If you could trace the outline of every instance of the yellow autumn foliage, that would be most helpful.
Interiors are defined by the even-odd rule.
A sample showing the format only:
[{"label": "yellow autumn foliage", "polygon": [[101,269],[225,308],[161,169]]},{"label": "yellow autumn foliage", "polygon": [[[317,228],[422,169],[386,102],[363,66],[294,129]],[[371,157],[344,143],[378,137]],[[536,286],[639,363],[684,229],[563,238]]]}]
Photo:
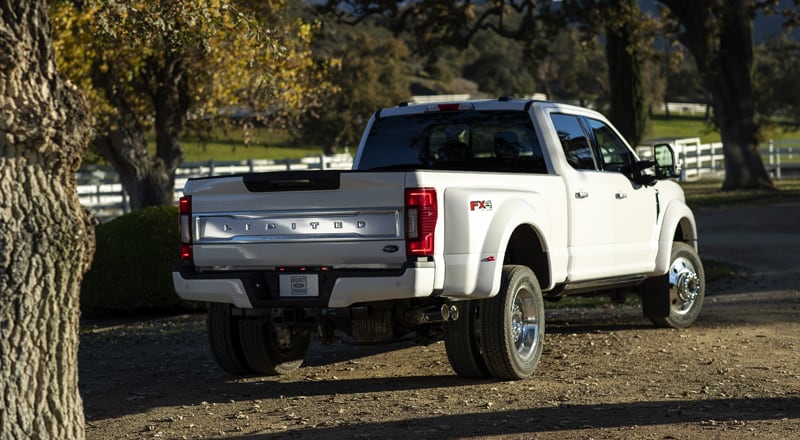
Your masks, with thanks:
[{"label": "yellow autumn foliage", "polygon": [[310,46],[316,25],[288,16],[283,1],[261,2],[249,10],[246,3],[223,0],[176,0],[159,2],[128,0],[87,0],[80,2],[57,0],[49,3],[58,68],[85,93],[92,107],[96,129],[101,132],[111,130],[112,116],[123,106],[134,111],[144,129],[149,129],[154,120],[153,96],[163,84],[157,84],[157,69],[173,69],[180,63],[187,74],[175,80],[188,82],[188,97],[191,102],[188,117],[212,119],[231,111],[247,111],[291,121],[302,111],[319,105],[323,96],[333,89],[326,80],[327,65],[313,61]]}]

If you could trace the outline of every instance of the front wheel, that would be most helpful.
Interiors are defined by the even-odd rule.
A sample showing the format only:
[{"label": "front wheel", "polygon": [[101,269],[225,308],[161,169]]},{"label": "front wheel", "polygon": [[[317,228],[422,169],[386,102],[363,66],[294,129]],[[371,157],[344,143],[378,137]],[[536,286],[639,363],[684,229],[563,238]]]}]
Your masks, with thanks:
[{"label": "front wheel", "polygon": [[705,293],[705,276],[701,260],[693,247],[685,243],[677,242],[672,245],[670,264],[667,274],[648,280],[643,284],[641,291],[643,313],[655,324],[660,327],[683,328],[691,326],[700,314]]},{"label": "front wheel", "polygon": [[543,300],[540,286],[534,273],[526,266],[508,265],[503,267],[500,293],[494,297],[484,301],[482,320],[482,351],[486,365],[493,376],[501,379],[518,380],[530,377],[538,363],[542,353],[545,329],[545,317]]}]

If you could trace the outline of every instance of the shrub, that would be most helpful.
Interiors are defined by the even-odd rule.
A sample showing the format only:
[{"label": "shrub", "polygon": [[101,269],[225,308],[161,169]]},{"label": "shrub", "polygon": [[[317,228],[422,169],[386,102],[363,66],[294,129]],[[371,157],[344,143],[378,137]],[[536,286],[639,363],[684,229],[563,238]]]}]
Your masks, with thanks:
[{"label": "shrub", "polygon": [[175,207],[164,206],[147,208],[120,217],[96,227],[96,250],[91,269],[85,275],[81,291],[81,308],[84,316],[94,316],[148,313],[164,313],[203,308],[204,304],[181,300],[174,291],[172,279],[172,267],[180,262],[178,255],[178,232],[177,211]]}]

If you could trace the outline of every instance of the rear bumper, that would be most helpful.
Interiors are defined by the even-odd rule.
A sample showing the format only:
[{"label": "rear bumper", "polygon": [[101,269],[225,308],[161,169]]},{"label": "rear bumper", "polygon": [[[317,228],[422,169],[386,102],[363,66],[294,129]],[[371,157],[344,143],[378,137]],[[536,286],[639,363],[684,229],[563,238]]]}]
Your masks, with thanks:
[{"label": "rear bumper", "polygon": [[279,276],[287,273],[271,271],[248,271],[196,272],[191,265],[178,266],[173,271],[173,280],[176,292],[182,299],[195,301],[229,303],[243,309],[265,307],[309,307],[330,308],[347,307],[359,303],[429,297],[434,291],[435,265],[431,263],[417,263],[413,266],[400,269],[354,269],[311,272],[318,275],[319,295],[314,297],[280,297]]}]

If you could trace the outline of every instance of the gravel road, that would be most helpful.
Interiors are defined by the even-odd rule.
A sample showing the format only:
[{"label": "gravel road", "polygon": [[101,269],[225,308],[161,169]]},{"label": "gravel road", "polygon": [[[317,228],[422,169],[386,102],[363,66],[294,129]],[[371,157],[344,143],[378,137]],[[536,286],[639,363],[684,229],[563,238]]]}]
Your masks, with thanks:
[{"label": "gravel road", "polygon": [[772,206],[752,206],[748,207],[708,209],[696,212],[696,218],[700,240],[700,252],[702,258],[709,258],[734,264],[742,268],[748,275],[750,279],[731,286],[729,291],[743,291],[752,290],[763,291],[800,289],[800,203]]},{"label": "gravel road", "polygon": [[704,310],[695,326],[684,330],[656,329],[642,318],[639,306],[611,306],[594,309],[548,309],[545,351],[535,376],[527,381],[465,380],[452,374],[441,342],[422,347],[403,344],[378,347],[313,345],[305,366],[289,376],[236,378],[222,373],[215,365],[207,347],[203,316],[191,315],[130,322],[87,323],[82,332],[80,355],[80,383],[87,419],[86,434],[89,439],[159,438],[166,439],[231,438],[240,439],[401,439],[494,438],[511,439],[800,439],[800,256],[800,203],[778,206],[704,210],[697,212],[703,258],[732,262],[743,269],[736,276],[710,285]]}]

